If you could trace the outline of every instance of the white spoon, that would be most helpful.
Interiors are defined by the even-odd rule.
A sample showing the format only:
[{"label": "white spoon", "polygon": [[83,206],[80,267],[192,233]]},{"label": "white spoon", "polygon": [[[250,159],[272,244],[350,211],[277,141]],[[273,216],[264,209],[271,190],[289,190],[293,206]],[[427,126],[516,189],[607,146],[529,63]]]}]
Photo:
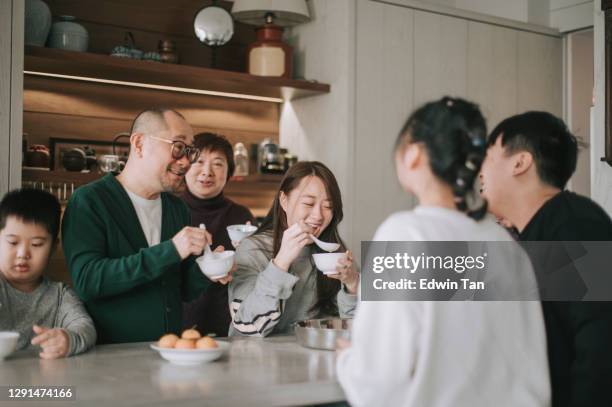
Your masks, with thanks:
[{"label": "white spoon", "polygon": [[340,247],[340,244],[336,243],[334,243],[324,242],[318,239],[313,235],[309,233],[309,236],[315,243],[318,247],[325,251],[329,252],[333,252],[337,251]]},{"label": "white spoon", "polygon": [[[204,256],[214,256],[214,255],[210,248],[210,245],[206,245],[204,251]],[[200,229],[206,230],[206,228],[205,224],[201,223],[199,226]]]}]

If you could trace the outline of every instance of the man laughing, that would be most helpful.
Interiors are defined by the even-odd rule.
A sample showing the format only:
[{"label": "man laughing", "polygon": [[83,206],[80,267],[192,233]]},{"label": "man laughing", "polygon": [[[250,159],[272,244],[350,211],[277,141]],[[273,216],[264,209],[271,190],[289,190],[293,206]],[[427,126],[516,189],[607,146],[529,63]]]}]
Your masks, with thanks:
[{"label": "man laughing", "polygon": [[134,342],[155,340],[167,332],[177,332],[181,329],[182,303],[199,295],[210,283],[199,270],[193,259],[213,240],[206,231],[190,226],[189,210],[173,193],[181,191],[185,184],[184,176],[191,164],[198,158],[199,152],[192,144],[194,131],[178,112],[168,109],[150,109],[139,114],[133,122],[130,139],[130,155],[121,175],[109,174],[101,179],[78,189],[71,198],[65,213],[62,227],[63,247],[75,289],[84,302],[98,330],[98,343]]}]

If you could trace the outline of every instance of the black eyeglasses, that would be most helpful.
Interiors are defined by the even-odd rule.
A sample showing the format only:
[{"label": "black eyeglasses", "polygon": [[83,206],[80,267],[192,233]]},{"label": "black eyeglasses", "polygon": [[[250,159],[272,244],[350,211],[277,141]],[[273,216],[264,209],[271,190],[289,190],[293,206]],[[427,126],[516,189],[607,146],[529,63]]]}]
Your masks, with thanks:
[{"label": "black eyeglasses", "polygon": [[190,163],[194,163],[198,159],[200,155],[200,150],[192,145],[188,145],[184,142],[179,140],[170,140],[150,135],[148,136],[156,140],[171,144],[171,154],[173,158],[177,160],[181,159],[186,155]]}]

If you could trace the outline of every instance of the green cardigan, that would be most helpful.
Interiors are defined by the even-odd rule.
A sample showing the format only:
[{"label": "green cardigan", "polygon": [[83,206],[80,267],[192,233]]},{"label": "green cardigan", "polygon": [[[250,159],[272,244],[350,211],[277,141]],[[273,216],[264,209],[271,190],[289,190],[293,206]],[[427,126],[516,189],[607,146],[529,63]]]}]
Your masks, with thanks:
[{"label": "green cardigan", "polygon": [[182,302],[194,299],[209,286],[210,281],[201,273],[192,256],[183,262],[170,239],[184,227],[190,225],[190,215],[187,207],[179,198],[167,193],[162,193],[162,219],[161,244],[149,247],[132,203],[125,190],[112,174],[78,189],[70,199],[63,218],[62,231],[63,248],[75,290],[84,302],[95,323],[98,334],[98,343],[113,343],[157,340],[162,334],[170,332],[178,333],[181,328],[182,316]]}]

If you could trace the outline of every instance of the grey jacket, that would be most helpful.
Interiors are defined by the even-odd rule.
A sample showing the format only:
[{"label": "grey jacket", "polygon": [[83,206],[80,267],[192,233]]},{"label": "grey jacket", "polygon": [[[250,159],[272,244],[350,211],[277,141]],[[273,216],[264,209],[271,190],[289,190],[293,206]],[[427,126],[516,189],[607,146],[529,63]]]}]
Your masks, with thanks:
[{"label": "grey jacket", "polygon": [[[308,246],[304,248],[287,272],[281,270],[272,263],[272,234],[258,234],[242,241],[236,252],[237,269],[229,286],[229,302],[232,319],[229,332],[230,336],[246,335],[251,336],[266,336],[272,334],[282,334],[293,333],[293,322],[313,318],[309,311],[317,300],[316,284],[317,270],[312,259],[312,248]],[[348,294],[343,287],[337,294],[336,300],[340,316],[345,318],[353,316],[357,302],[357,295]]]}]

